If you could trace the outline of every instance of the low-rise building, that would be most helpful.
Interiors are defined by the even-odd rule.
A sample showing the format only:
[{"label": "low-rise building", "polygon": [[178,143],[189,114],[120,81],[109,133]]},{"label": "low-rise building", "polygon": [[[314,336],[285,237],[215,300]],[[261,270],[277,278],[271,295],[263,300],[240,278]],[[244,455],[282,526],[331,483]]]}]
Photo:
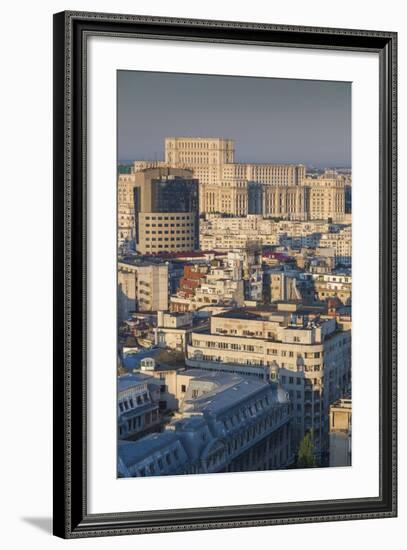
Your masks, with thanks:
[{"label": "low-rise building", "polygon": [[196,379],[188,397],[184,402],[182,417],[171,422],[163,433],[151,435],[131,444],[119,443],[118,475],[126,477],[131,476],[161,475],[260,470],[287,468],[293,463],[294,457],[291,449],[290,426],[291,416],[289,399],[285,391],[276,384],[246,379],[232,375],[213,373]]},{"label": "low-rise building", "polygon": [[321,236],[320,245],[319,245],[321,249],[326,248],[333,248],[335,255],[336,263],[345,266],[350,266],[352,262],[352,228],[350,225],[342,228],[337,231],[327,233]]},{"label": "low-rise building", "polygon": [[159,311],[157,314],[157,326],[155,330],[155,344],[159,347],[168,348],[185,352],[192,329],[193,320],[192,313],[188,312],[165,312]]},{"label": "low-rise building", "polygon": [[159,264],[137,261],[130,263],[119,261],[118,266],[118,315],[119,323],[129,318],[130,314],[135,311],[145,312],[150,311],[167,310],[169,305],[168,300],[168,267],[165,263]]},{"label": "low-rise building", "polygon": [[160,425],[159,404],[160,393],[158,385],[152,378],[141,373],[137,374],[125,374],[118,377],[118,397],[117,401],[118,415],[118,433],[119,439],[137,439],[153,431],[157,431]]},{"label": "low-rise building", "polygon": [[329,415],[329,466],[351,466],[352,444],[352,403],[351,399],[342,398],[330,406]]},{"label": "low-rise building", "polygon": [[337,298],[345,305],[350,304],[352,293],[352,278],[350,274],[332,273],[326,274],[317,274],[313,275],[314,281],[315,292],[319,300],[326,300],[333,297]]}]

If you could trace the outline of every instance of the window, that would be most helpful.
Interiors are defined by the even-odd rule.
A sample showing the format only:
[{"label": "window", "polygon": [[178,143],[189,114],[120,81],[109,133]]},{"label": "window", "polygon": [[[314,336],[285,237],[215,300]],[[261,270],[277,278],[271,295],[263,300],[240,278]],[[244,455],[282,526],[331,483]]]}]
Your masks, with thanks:
[{"label": "window", "polygon": [[181,392],[184,393],[186,392],[186,385],[181,385]]}]

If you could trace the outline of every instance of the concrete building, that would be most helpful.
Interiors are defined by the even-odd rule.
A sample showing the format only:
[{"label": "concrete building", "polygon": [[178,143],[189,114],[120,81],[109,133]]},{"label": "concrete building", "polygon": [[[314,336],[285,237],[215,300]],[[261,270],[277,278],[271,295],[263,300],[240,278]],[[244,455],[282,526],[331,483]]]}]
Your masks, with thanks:
[{"label": "concrete building", "polygon": [[287,394],[275,384],[252,380],[246,380],[236,376],[216,373],[212,373],[193,380],[194,385],[190,390],[190,394],[184,401],[182,416],[168,425],[163,433],[151,435],[131,444],[120,442],[118,452],[118,475],[125,477],[132,476],[165,475],[279,469],[289,467],[293,460],[290,438],[290,404]]},{"label": "concrete building", "polygon": [[321,236],[320,247],[322,249],[330,248],[334,251],[335,259],[337,265],[350,266],[352,263],[352,227],[349,225],[339,229],[338,231],[332,231]]},{"label": "concrete building", "polygon": [[157,314],[157,326],[155,330],[155,344],[159,347],[168,348],[185,352],[192,329],[193,320],[192,313],[186,312],[167,312],[159,311]]},{"label": "concrete building", "polygon": [[350,274],[330,273],[328,274],[319,274],[313,275],[315,291],[316,295],[319,300],[326,300],[333,297],[338,298],[342,304],[346,305],[351,303],[352,291],[352,277]]},{"label": "concrete building", "polygon": [[268,376],[273,380],[277,380],[290,394],[294,412],[293,438],[297,444],[306,432],[312,430],[314,443],[319,454],[327,449],[328,417],[329,405],[342,395],[350,380],[351,356],[351,332],[340,328],[335,319],[321,314],[321,310],[292,303],[279,303],[274,310],[267,310],[244,308],[229,311],[210,317],[210,329],[192,333],[192,341],[187,350],[187,365],[201,369],[233,372],[260,377]]},{"label": "concrete building", "polygon": [[352,446],[351,447],[352,431],[352,403],[351,399],[340,399],[331,406],[329,412],[329,466],[351,466]]},{"label": "concrete building", "polygon": [[260,214],[252,214],[245,217],[225,217],[210,213],[200,224],[200,247],[205,250],[218,250],[238,248],[243,248],[248,241],[252,240],[255,233],[257,239],[263,246],[280,245],[289,248],[300,249],[304,247],[311,248],[318,247],[323,234],[338,231],[342,226],[338,224],[334,225],[323,220],[304,221],[296,220],[275,220],[271,218],[266,218]]},{"label": "concrete building", "polygon": [[308,187],[287,185],[265,185],[263,192],[263,212],[264,216],[269,217],[283,218],[289,220],[307,220],[309,217],[309,191]]},{"label": "concrete building", "polygon": [[304,165],[264,163],[241,163],[235,162],[234,140],[222,138],[178,137],[167,137],[165,141],[165,161],[135,161],[134,166],[134,173],[151,169],[188,169],[199,182],[199,213],[221,213],[234,216],[245,216],[249,214],[259,214],[291,220],[322,220],[345,221],[346,212],[350,211],[349,178],[330,170],[318,177],[306,177],[306,169]]},{"label": "concrete building", "polygon": [[264,297],[266,302],[272,302],[291,301],[301,303],[312,302],[314,297],[313,284],[312,280],[309,275],[299,271],[278,268],[270,270],[267,274],[266,280],[269,284],[269,288],[268,292],[264,292]]},{"label": "concrete building", "polygon": [[301,183],[309,189],[309,220],[331,220],[335,222],[343,222],[345,219],[345,182],[343,178],[333,173],[329,173],[318,178],[305,178]]},{"label": "concrete building", "polygon": [[299,185],[305,176],[305,167],[300,165],[236,163],[234,140],[223,138],[181,137],[167,137],[165,141],[165,161],[135,161],[134,166],[134,172],[152,168],[169,167],[190,169],[200,183],[199,199],[200,205],[200,213],[213,212],[220,212],[240,216],[247,215],[249,209],[248,202],[248,182],[253,182],[265,185]]},{"label": "concrete building", "polygon": [[118,189],[119,223],[118,230],[119,244],[125,239],[133,236],[136,251],[142,254],[158,254],[168,252],[177,252],[195,250],[199,247],[199,191],[198,180],[193,178],[191,170],[161,167],[144,169],[130,174],[119,174]]},{"label": "concrete building", "polygon": [[145,312],[150,311],[167,310],[169,305],[168,296],[168,266],[165,264],[150,264],[146,262],[137,261],[134,263],[127,263],[119,260],[118,265],[118,319],[121,322],[129,318],[130,314],[135,311]]},{"label": "concrete building", "polygon": [[140,374],[125,374],[118,377],[118,394],[117,403],[118,435],[119,439],[125,439],[130,438],[134,440],[139,438],[153,431],[158,431],[160,425],[159,406],[159,387],[151,377]]}]

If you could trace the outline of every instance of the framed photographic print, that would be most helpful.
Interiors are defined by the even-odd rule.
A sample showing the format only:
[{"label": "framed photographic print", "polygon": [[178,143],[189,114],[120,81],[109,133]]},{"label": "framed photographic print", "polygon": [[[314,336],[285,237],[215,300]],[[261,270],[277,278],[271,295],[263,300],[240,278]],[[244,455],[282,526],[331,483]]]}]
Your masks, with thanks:
[{"label": "framed photographic print", "polygon": [[396,514],[396,33],[76,12],[65,12],[54,17],[54,534],[66,538],[389,517]]}]

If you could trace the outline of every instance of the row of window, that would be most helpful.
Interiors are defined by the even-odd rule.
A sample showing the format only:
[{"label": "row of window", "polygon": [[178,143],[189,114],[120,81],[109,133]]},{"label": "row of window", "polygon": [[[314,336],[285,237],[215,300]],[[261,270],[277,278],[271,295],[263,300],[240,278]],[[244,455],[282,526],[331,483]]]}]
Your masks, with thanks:
[{"label": "row of window", "polygon": [[[205,347],[211,349],[221,349],[237,351],[249,351],[259,353],[263,353],[265,349],[261,346],[225,342],[219,341],[202,341],[194,339],[192,343],[193,347]],[[309,359],[312,358],[319,358],[323,356],[323,352],[307,352],[303,353],[283,350],[279,350],[275,348],[267,348],[267,354],[275,356],[279,355],[282,357],[293,357]],[[243,331],[244,335],[251,335],[258,334],[257,332]],[[225,329],[218,328],[217,331],[220,332],[224,331]],[[231,329],[229,332],[232,333]]]},{"label": "row of window", "polygon": [[148,395],[149,394],[145,393],[133,397],[129,397],[126,399],[121,400],[118,404],[119,405],[119,409],[122,413],[128,410],[134,409],[135,407],[143,404],[149,401]]},{"label": "row of window", "polygon": [[144,217],[145,220],[163,221],[174,220],[189,220],[191,216],[185,215],[180,215],[160,216],[152,216],[149,215]]},{"label": "row of window", "polygon": [[145,233],[146,234],[160,234],[158,235],[166,234],[189,234],[189,231],[182,230],[176,229],[178,230],[163,230],[165,231],[160,230],[156,231],[157,230],[152,230],[150,233],[150,230],[146,230]]},{"label": "row of window", "polygon": [[[146,243],[145,246],[146,249],[151,249],[152,252],[157,249],[174,250],[172,249],[178,248],[184,250],[190,250],[190,247],[189,243],[175,243],[171,242],[169,245],[155,244]],[[184,247],[188,246],[188,248]]]},{"label": "row of window", "polygon": [[177,462],[179,461],[179,453],[177,449],[173,449],[173,450],[166,453],[163,458],[159,458],[155,461],[150,462],[149,464],[140,468],[136,471],[136,475],[143,477],[147,475],[155,475],[158,471],[158,473],[164,470],[164,461],[170,467],[174,461]]},{"label": "row of window", "polygon": [[155,241],[161,242],[163,241],[168,242],[168,241],[172,243],[177,241],[186,241],[191,242],[195,241],[193,236],[187,237],[182,237],[176,236],[178,237],[167,237],[161,238],[151,237],[145,237],[145,241],[147,242],[152,241],[157,242]]},{"label": "row of window", "polygon": [[159,224],[161,223],[156,224],[152,223],[153,224],[147,223],[146,222],[145,227],[173,227],[171,228],[178,227],[191,227],[195,224],[193,222],[187,223],[189,222],[185,223],[169,223]]}]

